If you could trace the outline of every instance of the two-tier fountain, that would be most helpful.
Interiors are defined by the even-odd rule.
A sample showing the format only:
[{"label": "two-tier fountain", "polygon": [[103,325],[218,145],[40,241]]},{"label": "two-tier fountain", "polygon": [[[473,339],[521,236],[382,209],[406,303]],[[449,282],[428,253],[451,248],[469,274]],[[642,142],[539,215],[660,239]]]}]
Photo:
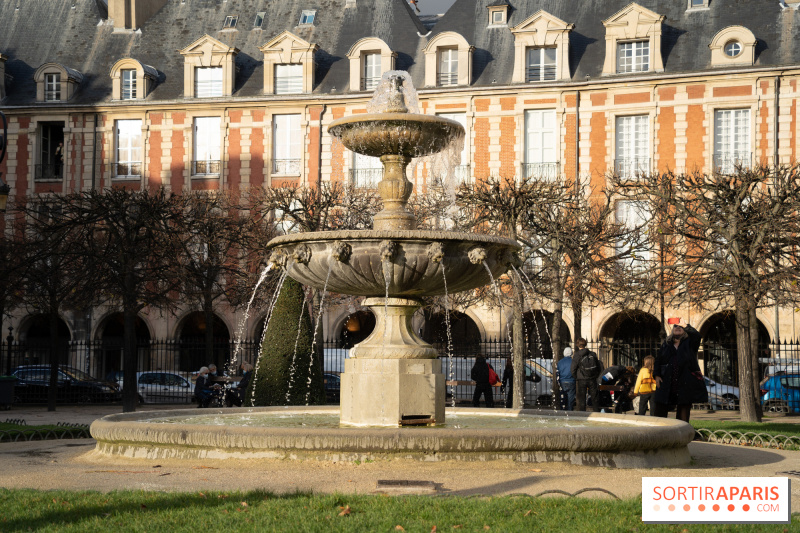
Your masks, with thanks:
[{"label": "two-tier fountain", "polygon": [[384,112],[358,115],[334,121],[328,130],[353,151],[382,159],[385,171],[378,187],[385,209],[375,217],[373,230],[320,232],[285,235],[272,240],[270,261],[301,283],[332,292],[367,296],[365,304],[371,307],[378,323],[370,337],[352,349],[341,382],[341,408],[305,406],[125,413],[107,416],[91,425],[92,436],[98,441],[95,453],[104,459],[119,456],[160,460],[166,458],[308,458],[339,461],[402,457],[426,460],[482,460],[502,458],[523,461],[560,461],[611,467],[656,467],[682,465],[690,461],[687,446],[695,432],[686,422],[652,417],[505,409],[449,409],[445,424],[445,382],[437,352],[414,333],[410,321],[423,296],[468,290],[486,284],[516,261],[517,242],[487,235],[418,230],[406,204],[413,187],[404,174],[410,159],[442,150],[452,139],[463,135],[463,128],[454,121],[408,112],[402,98],[400,75],[392,78]]}]

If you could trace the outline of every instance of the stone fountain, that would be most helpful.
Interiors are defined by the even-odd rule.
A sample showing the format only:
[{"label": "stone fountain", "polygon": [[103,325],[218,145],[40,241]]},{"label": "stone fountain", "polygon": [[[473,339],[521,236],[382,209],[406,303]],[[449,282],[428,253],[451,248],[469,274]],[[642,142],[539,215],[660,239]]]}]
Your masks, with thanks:
[{"label": "stone fountain", "polygon": [[489,283],[514,263],[518,244],[513,240],[477,234],[417,230],[413,216],[405,209],[412,187],[404,173],[411,159],[442,150],[451,139],[465,134],[458,122],[408,112],[401,95],[401,78],[394,77],[385,112],[359,115],[333,121],[328,130],[353,151],[381,158],[386,172],[378,187],[385,209],[375,217],[373,230],[321,232],[285,235],[271,241],[271,261],[303,284],[338,293],[364,295],[378,322],[371,336],[351,350],[341,382],[341,407],[267,407],[208,410],[179,410],[108,415],[94,422],[89,430],[98,443],[93,453],[102,458],[181,459],[314,459],[344,461],[386,458],[409,458],[427,461],[508,459],[533,462],[558,461],[617,468],[665,467],[686,464],[690,459],[687,445],[695,435],[692,427],[679,420],[627,415],[503,409],[448,409],[448,420],[445,424],[445,383],[436,351],[413,332],[410,319],[421,304],[421,296],[444,294],[446,274],[448,292],[464,291]]},{"label": "stone fountain", "polygon": [[445,294],[444,270],[450,283],[447,289],[451,292],[473,289],[491,283],[489,272],[495,277],[507,271],[520,247],[514,240],[488,235],[418,230],[414,216],[405,209],[413,188],[406,176],[406,168],[412,159],[442,151],[455,138],[464,136],[464,128],[455,121],[434,116],[408,113],[401,88],[403,76],[389,76],[390,90],[385,112],[359,115],[335,120],[327,130],[353,152],[381,158],[384,168],[383,180],[377,186],[385,208],[374,217],[374,230],[317,232],[286,235],[271,240],[272,263],[288,270],[288,274],[302,284],[337,293],[366,296],[364,305],[371,308],[376,318],[376,327],[370,336],[352,349],[341,380],[341,420],[342,424],[383,426],[442,424],[445,416],[445,384],[437,351],[418,336],[411,326],[412,315],[422,304],[420,297]]}]

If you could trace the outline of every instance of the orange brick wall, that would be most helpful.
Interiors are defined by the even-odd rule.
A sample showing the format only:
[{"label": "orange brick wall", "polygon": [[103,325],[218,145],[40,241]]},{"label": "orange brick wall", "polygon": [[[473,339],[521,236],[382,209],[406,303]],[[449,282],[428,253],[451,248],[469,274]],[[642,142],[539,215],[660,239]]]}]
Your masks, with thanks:
[{"label": "orange brick wall", "polygon": [[[575,144],[576,122],[576,113],[570,113],[565,115],[564,159],[563,168],[564,175],[568,181],[575,177],[575,162],[576,148]],[[574,96],[572,99],[574,109]]]},{"label": "orange brick wall", "polygon": [[797,140],[797,100],[793,98],[791,105],[791,109],[790,113],[791,119],[790,125],[791,131],[791,163],[797,162],[797,154],[796,150]]},{"label": "orange brick wall", "polygon": [[589,152],[591,159],[590,173],[592,186],[602,185],[603,179],[609,168],[609,161],[607,160],[606,139],[607,118],[605,112],[595,112],[591,114],[590,123],[591,127]]},{"label": "orange brick wall", "polygon": [[[227,175],[227,187],[233,191],[238,191],[241,186],[241,175],[242,161],[241,163],[242,149],[241,142],[242,138],[241,129],[237,128],[230,128],[228,132],[228,152]],[[241,112],[238,112],[240,120],[241,116]],[[238,119],[236,122],[241,122]]]},{"label": "orange brick wall", "polygon": [[156,189],[162,185],[161,176],[161,167],[163,154],[162,145],[162,131],[150,131],[148,149],[149,156],[148,175],[148,188],[152,190]]},{"label": "orange brick wall", "polygon": [[170,168],[170,173],[171,187],[173,191],[179,191],[183,189],[185,184],[184,175],[185,166],[184,159],[186,156],[186,151],[184,147],[185,136],[182,128],[185,118],[185,113],[173,113],[172,118],[175,129],[172,131],[171,140],[172,146],[170,152],[171,161]]},{"label": "orange brick wall", "polygon": [[500,141],[501,146],[500,159],[501,162],[500,171],[500,177],[513,177],[517,172],[516,164],[518,160],[515,148],[517,134],[516,119],[513,117],[501,117],[500,130],[501,134]]},{"label": "orange brick wall", "polygon": [[686,151],[687,155],[686,168],[688,172],[701,169],[704,164],[703,150],[704,144],[703,137],[706,133],[704,124],[705,114],[702,105],[690,105],[687,112],[687,142]]},{"label": "orange brick wall", "polygon": [[761,119],[759,127],[758,154],[755,154],[754,160],[760,164],[767,164],[767,160],[771,154],[769,150],[769,124],[770,116],[768,103],[762,100],[760,112],[759,112]]},{"label": "orange brick wall", "polygon": [[[265,166],[264,149],[264,127],[254,125],[251,130],[250,139],[251,143],[250,148],[250,182],[251,186],[258,187],[264,185]],[[254,110],[251,112],[253,122],[259,124],[263,123],[265,112],[262,110]]]},{"label": "orange brick wall", "polygon": [[675,139],[676,134],[675,127],[675,112],[673,106],[660,107],[657,119],[659,127],[657,134],[657,146],[659,158],[657,171],[662,172],[676,168],[675,153],[676,152]]},{"label": "orange brick wall", "polygon": [[[345,149],[342,143],[333,138],[331,148],[331,157],[332,171],[330,181],[345,182],[344,169],[344,151]],[[336,107],[331,109],[332,118],[335,120],[343,117],[345,113],[345,107]]]},{"label": "orange brick wall", "polygon": [[489,176],[489,147],[490,143],[489,134],[489,119],[485,117],[479,117],[475,119],[474,130],[475,134],[473,160],[475,167],[475,173],[476,179],[484,179]]}]

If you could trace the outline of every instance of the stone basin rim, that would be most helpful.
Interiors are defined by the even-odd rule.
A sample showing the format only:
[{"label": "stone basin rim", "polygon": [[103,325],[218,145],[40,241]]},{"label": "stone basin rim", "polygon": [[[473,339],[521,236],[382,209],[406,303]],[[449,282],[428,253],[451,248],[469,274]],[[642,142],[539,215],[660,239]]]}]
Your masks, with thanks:
[{"label": "stone basin rim", "polygon": [[477,244],[504,245],[516,250],[521,250],[521,245],[515,240],[509,238],[477,233],[456,232],[433,230],[336,230],[332,231],[322,231],[287,234],[273,238],[267,245],[267,250],[282,245],[296,243],[303,243],[317,241],[332,241],[339,240],[346,241],[387,240],[410,241],[423,241],[427,243],[436,241],[457,242],[465,242]]},{"label": "stone basin rim", "polygon": [[464,131],[463,126],[458,122],[454,120],[442,117],[417,113],[409,113],[368,113],[355,115],[334,120],[328,127],[328,132],[338,127],[354,126],[362,124],[374,126],[376,122],[382,124],[401,123],[405,124],[414,123],[437,124],[452,126],[463,135]]}]

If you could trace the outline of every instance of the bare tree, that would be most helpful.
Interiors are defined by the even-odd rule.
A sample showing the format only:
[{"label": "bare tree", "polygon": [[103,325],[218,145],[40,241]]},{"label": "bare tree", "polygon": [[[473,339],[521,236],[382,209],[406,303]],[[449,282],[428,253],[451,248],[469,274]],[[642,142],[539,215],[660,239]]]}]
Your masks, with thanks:
[{"label": "bare tree", "polygon": [[782,167],[738,168],[732,173],[666,175],[643,177],[629,193],[648,200],[656,208],[668,211],[672,222],[668,232],[676,237],[661,269],[673,279],[674,290],[664,292],[674,304],[686,303],[694,307],[712,309],[733,308],[735,312],[739,376],[741,417],[747,421],[761,421],[759,385],[756,312],[759,307],[775,303],[786,304],[796,301],[798,296],[797,282],[800,272],[797,255],[800,238],[800,224],[796,215],[800,211],[800,166]]},{"label": "bare tree", "polygon": [[74,242],[73,254],[85,256],[92,264],[91,272],[86,272],[85,276],[91,276],[91,287],[108,305],[120,307],[124,318],[123,370],[123,412],[135,411],[138,397],[136,378],[138,358],[135,335],[135,321],[138,313],[146,308],[172,308],[177,304],[174,294],[180,287],[176,254],[179,244],[175,231],[176,223],[182,215],[180,203],[177,196],[167,194],[162,190],[138,192],[115,188],[103,191],[94,190],[51,197],[51,204],[59,210],[62,226],[79,230],[79,236]]},{"label": "bare tree", "polygon": [[[2,335],[4,317],[21,302],[22,294],[20,290],[23,278],[24,270],[27,265],[25,240],[21,222],[21,215],[16,208],[9,206],[9,211],[14,213],[10,227],[7,227],[5,235],[0,236],[0,278],[3,282],[0,286],[0,339]],[[12,370],[11,365],[10,346],[7,362],[7,367],[4,371],[9,374]]]}]

